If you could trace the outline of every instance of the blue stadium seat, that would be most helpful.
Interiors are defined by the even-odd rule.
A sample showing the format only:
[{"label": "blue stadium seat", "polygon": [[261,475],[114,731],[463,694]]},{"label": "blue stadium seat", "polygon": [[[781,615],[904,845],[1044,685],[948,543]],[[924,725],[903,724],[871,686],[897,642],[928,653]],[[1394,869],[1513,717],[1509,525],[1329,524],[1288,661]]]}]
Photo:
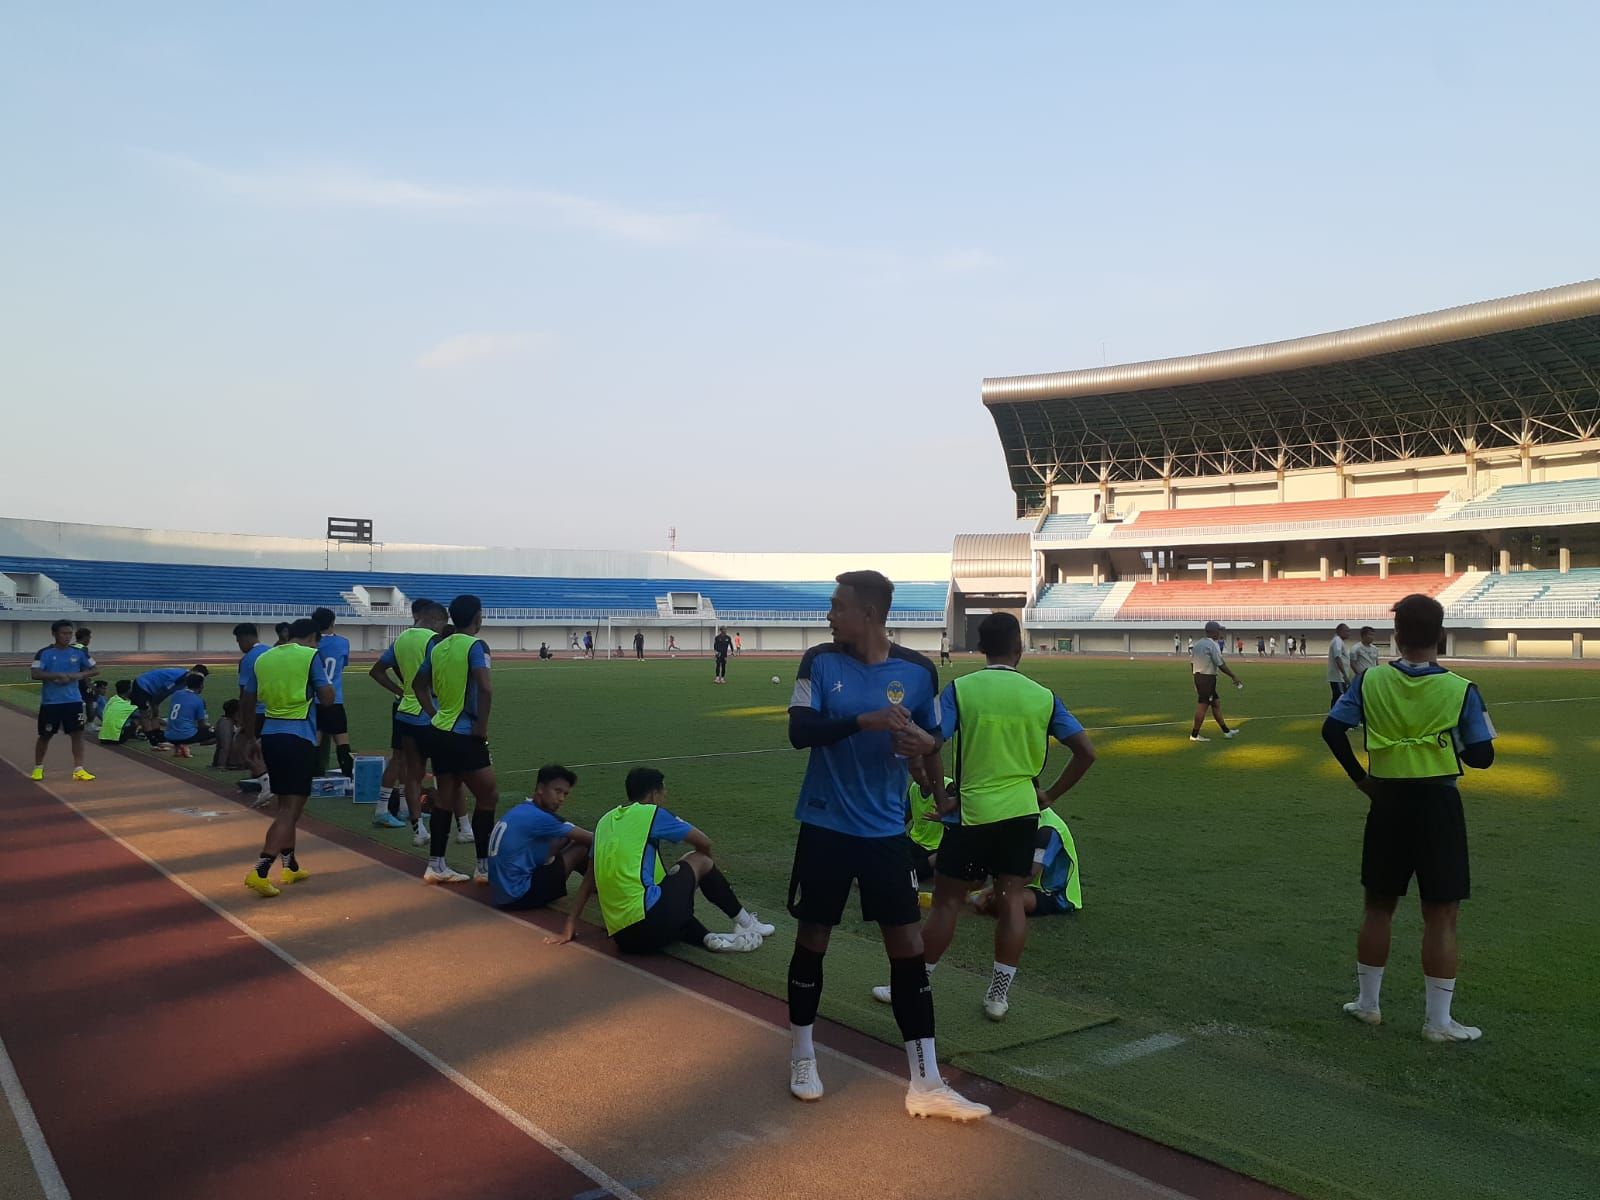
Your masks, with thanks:
[{"label": "blue stadium seat", "polygon": [[1466,618],[1491,612],[1504,616],[1506,609],[1514,609],[1515,615],[1536,618],[1547,612],[1555,619],[1563,615],[1562,607],[1574,603],[1591,605],[1600,603],[1600,568],[1578,568],[1565,574],[1552,570],[1527,571],[1504,575],[1490,575],[1450,605],[1450,615]]},{"label": "blue stadium seat", "polygon": [[1600,509],[1600,478],[1541,483],[1519,484],[1502,486],[1455,511],[1450,518],[1453,522],[1518,515],[1531,508],[1536,509],[1545,505],[1575,505]]},{"label": "blue stadium seat", "polygon": [[1092,518],[1090,514],[1053,514],[1046,517],[1034,536],[1042,540],[1075,540],[1088,537],[1093,530]]},{"label": "blue stadium seat", "polygon": [[1032,607],[1034,611],[1049,610],[1051,620],[1087,620],[1093,617],[1110,592],[1112,585],[1097,585],[1085,583],[1055,583],[1044,586]]}]

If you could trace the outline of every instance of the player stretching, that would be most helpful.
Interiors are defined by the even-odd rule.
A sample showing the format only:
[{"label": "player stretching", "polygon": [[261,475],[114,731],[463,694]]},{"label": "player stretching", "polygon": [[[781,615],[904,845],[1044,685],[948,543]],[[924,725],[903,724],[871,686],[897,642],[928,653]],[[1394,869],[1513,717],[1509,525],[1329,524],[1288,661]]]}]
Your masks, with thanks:
[{"label": "player stretching", "polygon": [[1193,645],[1191,656],[1193,678],[1197,699],[1196,709],[1189,741],[1194,742],[1206,742],[1212,740],[1201,735],[1201,728],[1209,710],[1225,738],[1233,738],[1239,731],[1228,726],[1224,720],[1217,685],[1219,671],[1233,680],[1236,689],[1244,687],[1225,662],[1217,639],[1225,634],[1224,626],[1212,620],[1205,625],[1205,636]]},{"label": "player stretching", "polygon": [[[933,902],[923,933],[929,975],[950,945],[970,888],[991,877],[995,880],[992,907],[997,918],[991,979],[982,1006],[990,1020],[1003,1020],[1009,1008],[1008,996],[1026,943],[1027,891],[1033,875],[1041,812],[1075,786],[1095,761],[1094,748],[1082,726],[1051,691],[1016,671],[1024,650],[1020,623],[1009,613],[986,616],[979,628],[979,647],[988,661],[985,669],[952,681],[940,698],[941,732],[946,743],[954,741],[954,780],[959,797],[960,823],[946,829],[936,866]],[[1051,736],[1071,750],[1071,757],[1050,789],[1042,790],[1034,783],[1044,768]],[[954,810],[956,801],[945,794],[943,757],[937,750],[925,766],[942,810]]]},{"label": "player stretching", "polygon": [[58,620],[51,625],[52,644],[38,651],[31,666],[30,678],[41,682],[34,767],[29,778],[36,781],[44,779],[43,765],[49,743],[56,733],[64,731],[68,734],[74,766],[72,778],[81,782],[95,779],[83,766],[84,703],[80,682],[98,673],[95,661],[83,647],[73,645],[74,628],[72,621]]},{"label": "player stretching", "polygon": [[411,684],[422,712],[430,716],[429,750],[439,788],[431,828],[431,856],[423,877],[425,883],[464,883],[469,877],[453,870],[445,860],[450,834],[450,816],[462,807],[464,785],[475,801],[470,824],[476,852],[475,882],[488,885],[489,840],[496,823],[498,792],[486,733],[493,699],[488,646],[477,636],[482,626],[482,604],[477,596],[466,594],[454,598],[448,609],[455,631],[428,646]]},{"label": "player stretching", "polygon": [[[1493,764],[1495,731],[1476,685],[1436,664],[1444,617],[1442,605],[1428,595],[1412,594],[1394,605],[1397,660],[1358,674],[1333,707],[1321,730],[1324,739],[1353,782],[1371,799],[1363,843],[1361,879],[1365,892],[1365,911],[1357,942],[1358,998],[1344,1005],[1344,1012],[1368,1024],[1380,1024],[1380,988],[1390,949],[1392,918],[1399,900],[1416,874],[1423,921],[1422,962],[1427,992],[1423,1038],[1437,1043],[1479,1039],[1482,1030],[1457,1023],[1450,1013],[1457,972],[1456,928],[1460,902],[1471,894],[1467,834],[1457,782],[1463,764],[1483,770]],[[1348,741],[1348,730],[1364,723],[1369,772],[1362,770]]]},{"label": "player stretching", "polygon": [[[415,696],[412,685],[427,650],[442,634],[449,615],[443,606],[432,600],[419,599],[412,602],[413,627],[400,633],[370,670],[371,678],[398,698],[392,717],[391,748],[399,768],[414,845],[421,846],[430,840],[429,827],[423,822],[421,789],[427,766],[430,724]],[[449,814],[443,814],[442,821],[448,829]]]},{"label": "player stretching", "polygon": [[909,781],[907,759],[936,751],[940,714],[936,667],[921,655],[890,643],[884,624],[894,596],[892,583],[876,571],[851,571],[837,577],[828,617],[834,642],[810,648],[802,658],[789,708],[790,744],[811,751],[795,813],[800,825],[791,877],[789,911],[800,922],[787,978],[791,1033],[790,1091],[801,1100],[817,1100],[825,1092],[817,1067],[813,1030],[822,988],[823,962],[833,928],[840,922],[853,883],[860,885],[862,919],[879,924],[889,961],[891,1002],[909,1058],[910,1084],[905,1103],[908,1114],[968,1120],[988,1115],[988,1107],[965,1099],[942,1081],[936,1061],[934,1007],[924,959],[915,877],[907,867],[904,806]]},{"label": "player stretching", "polygon": [[353,756],[349,746],[348,719],[344,705],[342,677],[349,661],[350,644],[347,638],[333,632],[336,617],[332,610],[325,607],[317,607],[310,615],[319,635],[318,652],[334,693],[334,703],[318,711],[320,767],[326,765],[326,744],[331,740],[334,745],[341,774],[353,779]]},{"label": "player stretching", "polygon": [[[333,692],[317,650],[318,635],[313,621],[304,617],[290,624],[287,641],[260,654],[241,677],[241,716],[246,729],[260,722],[259,737],[271,790],[277,797],[276,815],[268,831],[257,864],[245,877],[247,887],[264,897],[278,896],[281,890],[267,878],[274,859],[282,855],[281,884],[286,886],[308,878],[295,856],[296,825],[308,799],[316,764],[317,730],[311,705],[327,706],[333,703]],[[264,707],[264,716],[253,717],[258,700]]]}]

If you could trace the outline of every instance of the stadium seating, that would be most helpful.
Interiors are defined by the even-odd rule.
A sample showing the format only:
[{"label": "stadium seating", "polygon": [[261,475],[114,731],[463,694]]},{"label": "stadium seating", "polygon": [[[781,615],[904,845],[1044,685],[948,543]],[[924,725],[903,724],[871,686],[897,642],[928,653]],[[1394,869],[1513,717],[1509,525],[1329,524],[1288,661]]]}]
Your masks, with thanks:
[{"label": "stadium seating", "polygon": [[1081,514],[1053,514],[1046,517],[1034,536],[1042,540],[1075,540],[1087,537],[1093,530],[1092,515]]},{"label": "stadium seating", "polygon": [[1436,594],[1446,586],[1450,577],[1439,575],[1394,575],[1385,580],[1374,576],[1351,576],[1323,581],[1316,579],[1228,580],[1207,584],[1202,581],[1176,581],[1153,584],[1147,581],[1137,582],[1116,614],[1117,619],[1138,619],[1142,614],[1185,610],[1225,618],[1229,612],[1265,609],[1346,607],[1364,610],[1387,607],[1411,592]]},{"label": "stadium seating", "polygon": [[1562,616],[1562,606],[1573,604],[1595,605],[1600,602],[1600,568],[1585,568],[1562,573],[1548,570],[1519,572],[1507,575],[1490,575],[1453,603],[1449,608],[1450,615],[1465,618],[1489,614],[1504,615],[1508,609],[1534,620],[1547,611],[1553,616]]},{"label": "stadium seating", "polygon": [[1057,583],[1044,586],[1032,607],[1035,611],[1048,610],[1053,619],[1087,620],[1093,617],[1110,592],[1112,585],[1099,585],[1080,583]]},{"label": "stadium seating", "polygon": [[[593,579],[422,574],[338,569],[327,571],[166,564],[10,558],[0,557],[0,571],[42,573],[53,579],[65,595],[75,600],[176,601],[218,604],[286,604],[349,611],[340,594],[356,586],[393,586],[411,597],[428,596],[446,600],[465,591],[481,596],[486,607],[556,610],[602,617],[608,613],[655,610],[657,597],[672,591],[697,592],[710,598],[719,611],[820,612],[827,610],[834,582],[738,581],[715,579]],[[912,582],[896,582],[894,613],[944,613],[947,582]]]},{"label": "stadium seating", "polygon": [[1452,521],[1467,521],[1516,516],[1551,505],[1572,505],[1600,509],[1600,478],[1541,483],[1520,484],[1503,486],[1465,505],[1450,516]]},{"label": "stadium seating", "polygon": [[1166,510],[1143,510],[1119,528],[1114,536],[1139,537],[1165,529],[1204,529],[1212,527],[1281,525],[1292,526],[1315,522],[1353,522],[1419,519],[1435,509],[1447,493],[1434,492],[1340,500],[1237,505],[1205,508]]}]

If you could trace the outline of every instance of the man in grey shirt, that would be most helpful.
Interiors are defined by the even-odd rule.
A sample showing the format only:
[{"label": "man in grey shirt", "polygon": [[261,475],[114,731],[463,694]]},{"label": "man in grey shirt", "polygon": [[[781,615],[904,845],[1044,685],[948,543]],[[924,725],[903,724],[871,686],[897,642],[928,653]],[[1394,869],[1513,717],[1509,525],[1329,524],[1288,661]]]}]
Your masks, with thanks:
[{"label": "man in grey shirt", "polygon": [[1191,654],[1192,673],[1197,699],[1197,706],[1190,737],[1191,742],[1207,742],[1211,740],[1200,733],[1206,714],[1210,711],[1225,738],[1233,738],[1239,730],[1229,727],[1224,720],[1217,688],[1219,670],[1233,680],[1236,689],[1244,687],[1225,662],[1217,639],[1224,635],[1224,627],[1213,620],[1205,625],[1205,636],[1193,643]]},{"label": "man in grey shirt", "polygon": [[1349,649],[1349,663],[1351,678],[1358,678],[1367,670],[1378,665],[1380,652],[1374,641],[1375,632],[1372,626],[1364,626],[1360,631],[1360,642]]},{"label": "man in grey shirt", "polygon": [[1330,687],[1332,702],[1336,703],[1345,690],[1351,678],[1350,657],[1346,642],[1351,632],[1347,624],[1339,623],[1329,644],[1327,659],[1327,681]]}]

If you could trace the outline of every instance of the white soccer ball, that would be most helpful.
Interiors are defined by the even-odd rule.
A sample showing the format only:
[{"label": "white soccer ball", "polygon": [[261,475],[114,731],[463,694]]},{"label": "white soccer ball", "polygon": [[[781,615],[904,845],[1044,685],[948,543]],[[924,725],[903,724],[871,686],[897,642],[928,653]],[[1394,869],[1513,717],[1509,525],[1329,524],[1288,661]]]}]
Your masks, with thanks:
[{"label": "white soccer ball", "polygon": [[771,682],[775,685],[779,685],[781,681],[779,676],[775,675],[771,678]]}]

